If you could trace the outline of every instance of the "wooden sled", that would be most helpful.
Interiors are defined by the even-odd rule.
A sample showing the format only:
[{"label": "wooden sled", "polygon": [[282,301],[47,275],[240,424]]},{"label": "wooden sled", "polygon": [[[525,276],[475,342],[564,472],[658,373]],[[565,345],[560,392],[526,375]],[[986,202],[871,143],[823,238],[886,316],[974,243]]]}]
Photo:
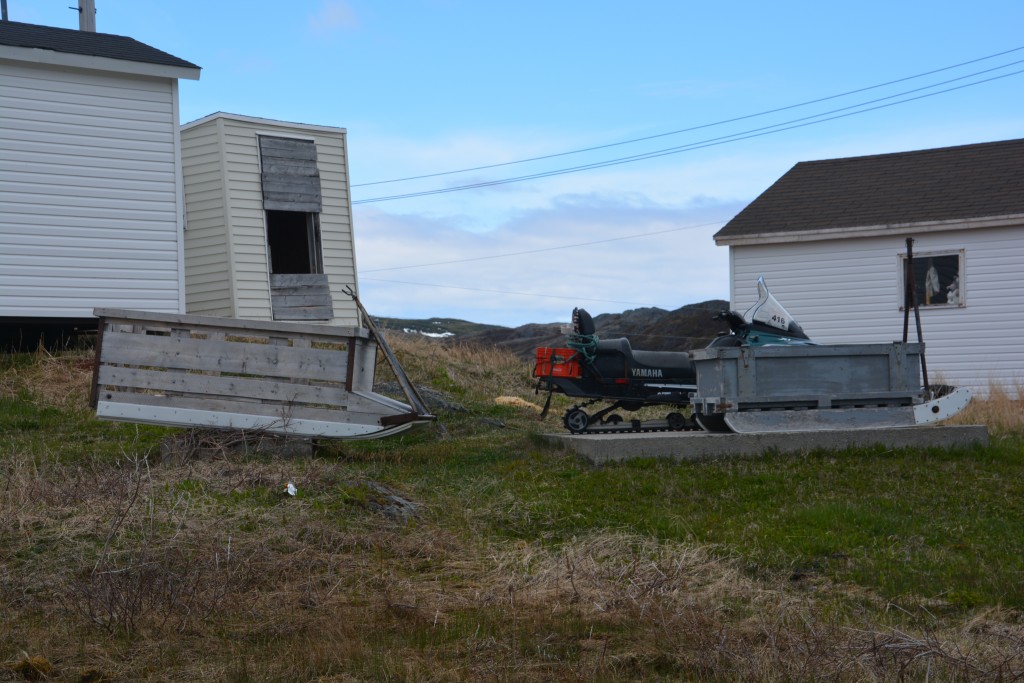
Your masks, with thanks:
[{"label": "wooden sled", "polygon": [[[261,431],[286,436],[331,439],[368,439],[389,436],[434,419],[361,305],[368,328],[260,321],[112,309],[95,309],[99,324],[91,405],[99,418],[162,425]],[[409,404],[372,392],[378,346],[383,352],[408,400]]]}]

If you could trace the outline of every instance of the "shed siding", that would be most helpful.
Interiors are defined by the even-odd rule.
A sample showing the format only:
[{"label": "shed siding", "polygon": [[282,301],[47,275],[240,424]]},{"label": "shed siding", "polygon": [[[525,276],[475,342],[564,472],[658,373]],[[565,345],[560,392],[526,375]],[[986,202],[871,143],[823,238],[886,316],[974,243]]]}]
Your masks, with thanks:
[{"label": "shed siding", "polygon": [[254,128],[235,120],[225,118],[222,122],[228,187],[227,200],[231,214],[232,232],[231,236],[234,259],[236,315],[241,318],[264,320],[272,320],[269,289],[269,277],[257,138]]},{"label": "shed siding", "polygon": [[[864,343],[887,342],[902,338],[904,316],[900,286],[899,255],[905,253],[905,238],[897,236],[730,247],[732,307],[742,313],[756,301],[756,278],[763,274],[770,289],[813,339],[822,343]],[[1024,334],[1024,298],[1016,294],[1023,285],[1019,264],[1024,262],[1024,227],[936,232],[915,237],[914,254],[925,258],[927,253],[964,251],[963,287],[965,307],[920,307],[920,316],[930,380],[966,387],[984,396],[992,384],[999,384],[1013,395],[1024,385],[1024,346],[1015,342]],[[910,338],[916,340],[914,314],[910,315]]]},{"label": "shed siding", "polygon": [[186,212],[185,251],[186,303],[188,313],[225,316],[233,316],[228,250],[222,158],[216,123],[212,121],[209,125],[181,130],[182,157]]},{"label": "shed siding", "polygon": [[180,294],[178,197],[175,149],[177,132],[173,83],[170,79],[108,74],[0,61],[0,317],[88,318],[95,307],[115,307],[179,313],[185,308]]},{"label": "shed siding", "polygon": [[[196,130],[220,130],[216,138],[208,138],[204,145],[217,145],[223,166],[220,172],[226,183],[221,206],[230,207],[220,223],[229,227],[230,240],[227,247],[202,242],[204,249],[185,259],[203,256],[204,272],[196,265],[197,276],[202,271],[208,278],[216,261],[211,259],[215,249],[221,253],[221,272],[226,272],[229,252],[233,274],[233,315],[242,318],[272,321],[268,260],[258,135],[289,137],[315,141],[322,197],[320,225],[324,273],[328,276],[335,316],[330,324],[348,326],[357,325],[355,305],[344,291],[347,287],[356,287],[356,278],[345,139],[341,132],[322,131],[266,120],[249,121],[227,116],[220,116],[185,128],[181,136],[187,141]],[[214,212],[215,192],[188,194],[189,234],[194,215],[207,217]],[[209,169],[190,169],[186,163],[186,187],[190,184],[189,176],[199,172],[205,180]],[[210,297],[210,293],[204,289],[202,296]],[[197,280],[197,298],[200,291]]]}]

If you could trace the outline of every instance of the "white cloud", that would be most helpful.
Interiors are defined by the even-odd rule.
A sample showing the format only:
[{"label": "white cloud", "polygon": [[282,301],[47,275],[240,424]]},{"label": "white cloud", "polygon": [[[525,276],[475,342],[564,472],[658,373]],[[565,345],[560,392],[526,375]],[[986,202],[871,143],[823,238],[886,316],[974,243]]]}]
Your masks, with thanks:
[{"label": "white cloud", "polygon": [[309,24],[314,33],[323,34],[333,33],[341,30],[351,30],[359,28],[359,21],[354,11],[346,0],[325,0],[317,11],[310,17]]},{"label": "white cloud", "polygon": [[[546,207],[523,210],[488,232],[468,232],[443,219],[391,213],[373,206],[356,211],[356,236],[362,298],[375,315],[418,318],[438,316],[514,326],[527,323],[566,320],[574,305],[583,305],[594,314],[652,305],[670,309],[728,295],[727,249],[715,246],[711,236],[722,226],[721,216],[731,217],[742,205],[709,200],[690,206],[673,206],[654,202],[642,195],[619,196],[565,195],[555,197]],[[393,269],[397,266],[423,267]]]}]

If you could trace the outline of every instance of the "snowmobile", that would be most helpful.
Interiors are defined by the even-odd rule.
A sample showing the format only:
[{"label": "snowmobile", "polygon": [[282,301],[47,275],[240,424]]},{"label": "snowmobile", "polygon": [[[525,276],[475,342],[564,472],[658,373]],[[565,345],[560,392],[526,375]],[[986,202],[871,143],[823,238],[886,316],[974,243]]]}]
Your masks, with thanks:
[{"label": "snowmobile", "polygon": [[[537,348],[534,376],[538,378],[537,391],[548,389],[544,415],[555,392],[584,400],[566,411],[562,423],[572,434],[621,432],[701,430],[715,432],[760,433],[911,427],[942,421],[962,411],[970,401],[969,389],[929,385],[924,369],[924,343],[897,342],[866,344],[816,344],[771,293],[761,276],[757,283],[759,299],[744,315],[725,310],[713,317],[726,322],[731,328],[702,349],[673,352],[634,351],[627,339],[599,340],[591,316],[582,309],[575,309],[565,348]],[[625,421],[615,410],[631,412],[658,405],[669,410],[664,419]],[[590,415],[583,409],[599,403],[609,404]]]},{"label": "snowmobile", "polygon": [[[542,414],[546,415],[553,392],[586,400],[570,409],[564,415],[563,424],[572,433],[585,433],[635,431],[672,431],[706,429],[719,430],[718,420],[710,416],[686,417],[684,413],[697,386],[696,370],[688,351],[650,351],[633,349],[628,338],[599,339],[591,315],[583,308],[574,308],[565,348],[537,348],[534,376],[538,378],[537,391],[548,390],[548,397]],[[813,344],[808,336],[770,292],[762,276],[757,282],[759,298],[744,316],[734,311],[721,311],[712,318],[726,322],[730,329],[714,339],[708,347],[738,347],[768,345]],[[648,406],[665,406],[669,411],[663,420],[624,420],[618,411],[633,412]],[[599,403],[608,403],[589,415],[583,408]]]}]

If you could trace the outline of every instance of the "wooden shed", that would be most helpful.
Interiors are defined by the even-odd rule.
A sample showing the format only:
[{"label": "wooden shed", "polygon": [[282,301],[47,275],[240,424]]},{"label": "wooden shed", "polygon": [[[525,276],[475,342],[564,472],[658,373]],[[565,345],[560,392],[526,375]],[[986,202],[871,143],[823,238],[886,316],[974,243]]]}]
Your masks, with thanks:
[{"label": "wooden shed", "polygon": [[314,322],[346,326],[359,325],[355,306],[346,290],[357,290],[355,257],[348,169],[346,132],[343,128],[287,122],[217,112],[181,127],[186,226],[185,231],[185,272],[186,306],[189,313],[245,319]]},{"label": "wooden shed", "polygon": [[0,23],[0,328],[22,329],[42,325],[95,325],[94,307],[112,306],[176,313],[184,312],[182,253],[182,203],[178,114],[178,79],[199,79],[199,66],[124,36],[4,21]]}]

